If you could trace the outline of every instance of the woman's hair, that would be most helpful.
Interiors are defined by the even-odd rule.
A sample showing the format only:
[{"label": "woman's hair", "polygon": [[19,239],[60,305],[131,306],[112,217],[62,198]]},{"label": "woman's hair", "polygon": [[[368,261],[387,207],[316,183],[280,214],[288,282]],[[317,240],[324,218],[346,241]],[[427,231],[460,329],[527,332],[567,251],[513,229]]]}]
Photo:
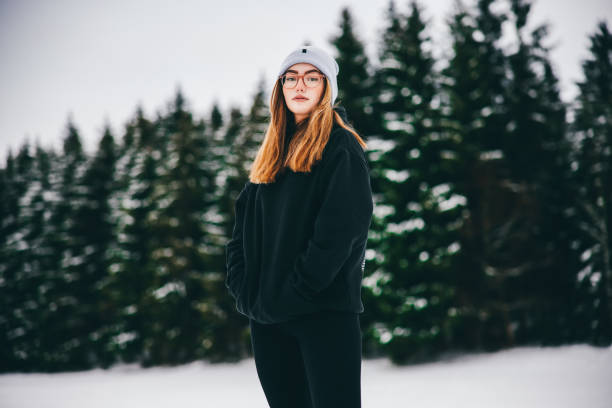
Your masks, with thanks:
[{"label": "woman's hair", "polygon": [[345,123],[331,105],[331,87],[325,77],[324,90],[320,102],[313,109],[308,118],[300,122],[297,126],[285,153],[286,126],[293,126],[290,122],[294,120],[293,115],[288,109],[283,94],[281,81],[279,77],[274,86],[270,101],[271,118],[265,136],[250,170],[249,178],[252,183],[273,183],[277,174],[286,167],[295,172],[310,172],[313,165],[322,158],[322,154],[330,135],[334,121],[339,125],[353,134],[363,149],[368,148],[366,144],[354,129]]}]

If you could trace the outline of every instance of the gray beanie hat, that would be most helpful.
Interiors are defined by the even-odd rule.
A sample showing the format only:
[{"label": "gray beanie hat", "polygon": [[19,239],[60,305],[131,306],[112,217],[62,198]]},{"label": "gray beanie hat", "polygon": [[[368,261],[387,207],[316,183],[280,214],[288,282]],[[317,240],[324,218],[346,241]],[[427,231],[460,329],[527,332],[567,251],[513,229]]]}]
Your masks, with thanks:
[{"label": "gray beanie hat", "polygon": [[335,59],[320,48],[313,46],[301,46],[290,53],[285,59],[281,65],[279,72],[279,76],[283,75],[288,68],[297,63],[308,63],[313,65],[319,69],[327,78],[330,82],[332,91],[331,100],[331,104],[333,105],[338,94],[337,79],[337,75],[339,71],[339,67]]}]

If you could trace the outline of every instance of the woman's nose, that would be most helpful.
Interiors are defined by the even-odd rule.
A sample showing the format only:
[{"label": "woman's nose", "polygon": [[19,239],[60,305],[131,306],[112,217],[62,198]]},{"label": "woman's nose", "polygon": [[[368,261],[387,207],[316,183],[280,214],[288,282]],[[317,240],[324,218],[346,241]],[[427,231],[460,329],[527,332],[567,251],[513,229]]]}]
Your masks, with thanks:
[{"label": "woman's nose", "polygon": [[300,79],[299,77],[296,86],[296,90],[299,90],[304,91],[306,87],[305,85],[304,78],[305,77],[301,77]]}]

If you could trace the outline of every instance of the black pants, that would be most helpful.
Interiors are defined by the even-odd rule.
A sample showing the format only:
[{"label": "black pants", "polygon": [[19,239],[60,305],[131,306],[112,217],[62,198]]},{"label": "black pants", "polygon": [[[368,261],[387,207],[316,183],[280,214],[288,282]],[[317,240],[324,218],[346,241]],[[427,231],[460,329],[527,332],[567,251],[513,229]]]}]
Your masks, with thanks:
[{"label": "black pants", "polygon": [[362,344],[359,314],[348,312],[326,311],[307,315],[288,322],[272,324],[262,324],[250,319],[251,340],[258,376],[268,402],[271,408],[361,408],[361,350]]}]

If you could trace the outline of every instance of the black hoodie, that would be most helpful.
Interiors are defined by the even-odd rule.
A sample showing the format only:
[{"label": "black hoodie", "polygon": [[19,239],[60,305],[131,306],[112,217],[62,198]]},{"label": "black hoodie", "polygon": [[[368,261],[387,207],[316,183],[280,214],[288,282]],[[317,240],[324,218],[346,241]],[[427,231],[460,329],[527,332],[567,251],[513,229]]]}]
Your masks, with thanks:
[{"label": "black hoodie", "polygon": [[[367,239],[373,208],[368,161],[362,148],[352,134],[335,123],[321,159],[312,168],[312,172],[294,172],[288,168],[278,174],[274,183],[260,184],[247,182],[235,201],[236,220],[231,238],[226,245],[226,263],[227,273],[225,284],[236,303],[237,311],[260,323],[274,323],[290,320],[303,314],[327,310],[362,312],[361,289]],[[335,108],[346,123],[345,109]]]}]

